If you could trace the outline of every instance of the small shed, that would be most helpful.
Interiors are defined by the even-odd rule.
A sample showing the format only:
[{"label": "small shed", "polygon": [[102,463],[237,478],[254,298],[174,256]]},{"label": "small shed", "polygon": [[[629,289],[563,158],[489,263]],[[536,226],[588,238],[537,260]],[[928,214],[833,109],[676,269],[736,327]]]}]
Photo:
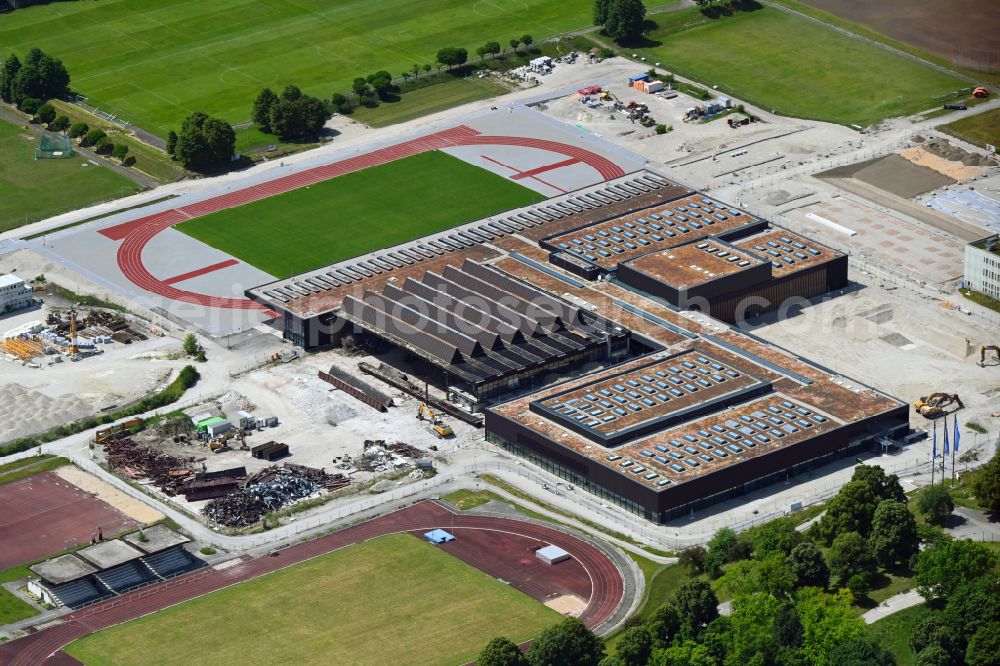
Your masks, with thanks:
[{"label": "small shed", "polygon": [[451,534],[441,529],[436,529],[424,534],[425,539],[434,544],[439,544],[455,540],[455,537]]},{"label": "small shed", "polygon": [[216,437],[225,433],[233,429],[233,424],[229,421],[224,419],[218,418],[207,424],[206,429],[207,434],[211,437]]},{"label": "small shed", "polygon": [[536,551],[536,556],[548,565],[553,565],[571,558],[570,554],[564,550],[554,545],[551,545],[541,548]]},{"label": "small shed", "polygon": [[665,87],[663,81],[656,80],[652,81],[645,82],[643,89],[645,92],[650,94],[662,91]]}]

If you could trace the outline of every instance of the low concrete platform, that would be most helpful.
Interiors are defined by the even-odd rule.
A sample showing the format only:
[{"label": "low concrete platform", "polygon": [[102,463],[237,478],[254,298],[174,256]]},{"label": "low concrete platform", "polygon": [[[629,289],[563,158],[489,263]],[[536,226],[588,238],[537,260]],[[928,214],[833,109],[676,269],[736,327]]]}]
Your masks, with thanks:
[{"label": "low concrete platform", "polygon": [[27,567],[31,571],[49,583],[57,585],[79,579],[96,572],[98,569],[74,554],[70,553]]},{"label": "low concrete platform", "polygon": [[[159,524],[143,530],[126,535],[122,540],[147,554],[156,553],[177,545],[189,542],[189,538],[165,525]],[[140,535],[144,535],[145,541],[141,539]]]},{"label": "low concrete platform", "polygon": [[77,555],[100,569],[107,569],[141,557],[145,553],[118,539],[99,543],[77,551]]}]

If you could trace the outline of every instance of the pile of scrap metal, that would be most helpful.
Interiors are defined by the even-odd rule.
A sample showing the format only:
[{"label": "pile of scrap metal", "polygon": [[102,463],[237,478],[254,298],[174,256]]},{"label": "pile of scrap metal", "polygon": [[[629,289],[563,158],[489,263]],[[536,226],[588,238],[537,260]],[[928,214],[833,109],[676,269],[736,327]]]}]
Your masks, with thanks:
[{"label": "pile of scrap metal", "polygon": [[120,470],[132,479],[149,479],[170,496],[185,492],[188,482],[194,478],[195,472],[190,466],[198,460],[193,457],[178,458],[148,447],[139,445],[129,437],[108,440],[105,445],[109,464]]},{"label": "pile of scrap metal", "polygon": [[189,501],[196,501],[223,497],[237,490],[248,475],[244,466],[211,472],[199,472],[187,485],[184,490],[185,498]]},{"label": "pile of scrap metal", "polygon": [[412,460],[424,457],[427,454],[423,451],[405,443],[399,442],[388,444],[383,440],[365,440],[363,445],[364,449],[362,454],[353,462],[358,470],[376,472],[384,472],[405,467],[412,464]]},{"label": "pile of scrap metal", "polygon": [[329,474],[322,470],[286,463],[281,467],[274,466],[263,469],[245,480],[240,487],[233,490],[224,496],[210,500],[204,509],[205,515],[214,523],[227,527],[245,527],[255,524],[267,513],[278,510],[296,501],[314,495],[322,490],[334,490],[348,486],[351,481],[341,474]]}]

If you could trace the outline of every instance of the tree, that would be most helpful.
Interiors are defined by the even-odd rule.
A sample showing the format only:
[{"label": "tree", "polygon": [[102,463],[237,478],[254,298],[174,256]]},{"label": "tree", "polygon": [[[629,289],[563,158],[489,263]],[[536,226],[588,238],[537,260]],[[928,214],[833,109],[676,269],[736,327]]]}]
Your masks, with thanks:
[{"label": "tree", "polygon": [[613,0],[595,0],[593,11],[593,25],[598,26],[603,26],[607,23],[609,9]]},{"label": "tree", "polygon": [[855,614],[852,608],[850,593],[846,590],[841,590],[834,594],[826,594],[815,588],[802,588],[797,595],[796,608],[803,626],[803,637],[802,654],[808,664],[822,664],[834,646],[854,638],[864,638],[867,634],[867,630],[862,619]]},{"label": "tree", "polygon": [[502,48],[499,42],[494,41],[490,41],[485,44],[483,48],[495,59],[496,55],[502,52]]},{"label": "tree", "polygon": [[937,525],[943,525],[948,517],[954,510],[954,502],[948,489],[942,484],[933,484],[922,490],[918,496],[917,509],[924,517],[927,522]]},{"label": "tree", "polygon": [[872,642],[860,637],[856,637],[836,644],[827,655],[825,663],[829,666],[894,666],[896,662],[893,654],[876,643]]},{"label": "tree", "polygon": [[326,109],[321,100],[314,97],[301,94],[296,87],[288,97],[284,94],[272,106],[270,110],[270,131],[285,141],[289,141],[318,135],[322,129],[327,117]]},{"label": "tree", "polygon": [[793,605],[787,603],[782,605],[774,618],[772,629],[772,638],[778,645],[796,649],[802,645],[803,637],[803,628],[796,609]]},{"label": "tree", "polygon": [[947,541],[921,551],[917,557],[913,570],[918,592],[927,599],[950,597],[959,587],[991,572],[997,565],[997,555],[981,544],[967,539]]},{"label": "tree", "polygon": [[723,527],[716,532],[708,543],[708,551],[703,564],[704,569],[711,577],[716,578],[721,575],[721,566],[726,563],[738,559],[742,555],[739,538],[733,530],[727,527]]},{"label": "tree", "polygon": [[521,43],[524,43],[526,50],[533,42],[533,37],[528,34],[524,34],[520,39]]},{"label": "tree", "polygon": [[37,122],[48,125],[54,121],[56,116],[56,109],[50,104],[47,103],[40,106],[35,113],[35,118]]},{"label": "tree", "polygon": [[376,93],[380,99],[384,99],[392,89],[392,76],[388,71],[380,70],[372,74],[367,77],[367,82]]},{"label": "tree", "polygon": [[919,540],[915,518],[904,503],[893,500],[883,500],[878,506],[873,517],[869,545],[878,562],[884,566],[893,566],[900,562],[908,562],[909,558],[918,550]]},{"label": "tree", "polygon": [[364,95],[369,89],[368,83],[366,79],[361,77],[358,77],[353,80],[352,87],[352,92],[360,97]]},{"label": "tree", "polygon": [[109,155],[112,153],[114,146],[113,142],[107,137],[105,136],[93,144],[93,148],[96,153],[102,155]]},{"label": "tree", "polygon": [[680,553],[678,559],[678,564],[687,567],[693,571],[699,573],[703,572],[705,569],[708,552],[703,546],[695,545],[684,549]]},{"label": "tree", "polygon": [[788,560],[790,571],[795,576],[798,586],[816,586],[824,589],[829,583],[830,571],[818,546],[812,542],[804,542],[795,546],[790,553]]},{"label": "tree", "polygon": [[1000,451],[998,451],[985,466],[981,468],[972,486],[973,492],[978,502],[992,514],[1000,514]]},{"label": "tree", "polygon": [[620,637],[616,650],[616,655],[624,666],[645,666],[649,658],[653,645],[653,638],[648,629],[642,626],[628,629]]},{"label": "tree", "polygon": [[932,645],[919,652],[915,661],[915,666],[951,666],[955,663],[947,651],[938,645]]},{"label": "tree", "polygon": [[457,47],[447,47],[439,50],[436,57],[437,61],[447,66],[449,70],[454,66],[459,66],[465,64],[468,58],[468,52],[466,49]]},{"label": "tree", "polygon": [[122,144],[115,144],[112,150],[112,156],[117,159],[123,164],[129,151],[128,145]]},{"label": "tree", "polygon": [[568,618],[558,624],[547,628],[534,641],[527,655],[530,664],[534,666],[597,666],[604,656],[604,643],[577,618]]},{"label": "tree", "polygon": [[845,484],[830,502],[826,512],[818,523],[818,530],[828,544],[839,534],[854,532],[866,537],[870,530],[871,519],[877,507],[878,499],[867,482],[858,478]]},{"label": "tree", "polygon": [[476,659],[477,666],[528,666],[528,661],[516,644],[504,637],[497,637],[490,641]]},{"label": "tree", "polygon": [[[24,62],[16,71],[9,84],[9,101],[19,105],[24,98],[30,97],[42,99],[49,99],[62,96],[68,91],[70,77],[61,60],[52,57],[34,47],[29,53]],[[15,68],[13,61],[11,61],[11,69]]]},{"label": "tree", "polygon": [[681,643],[660,651],[655,652],[649,663],[652,666],[717,666],[718,662],[710,652],[708,647],[691,640],[687,640]]},{"label": "tree", "polygon": [[10,103],[14,102],[12,89],[14,80],[22,65],[20,61],[15,54],[11,54],[4,62],[0,70],[0,100]]},{"label": "tree", "polygon": [[481,62],[484,61],[485,55],[487,52],[485,46],[481,46],[476,49],[476,53],[480,56]]},{"label": "tree", "polygon": [[[914,654],[920,655],[929,649],[936,648],[944,653],[944,666],[950,666],[951,662],[960,663],[964,648],[964,642],[959,627],[953,626],[939,613],[933,613],[922,618],[912,629],[909,639],[909,645]],[[937,662],[928,658],[927,663],[935,663]],[[933,659],[938,659],[936,654]]]},{"label": "tree", "polygon": [[774,629],[774,620],[780,611],[782,605],[779,600],[768,594],[739,595],[733,600],[726,662],[734,664],[769,664],[774,663],[778,645],[773,639]]},{"label": "tree", "polygon": [[974,579],[957,587],[948,598],[944,613],[947,623],[960,630],[963,636],[967,639],[977,632],[982,626],[994,622],[1000,622],[1000,572],[993,572],[982,577]]},{"label": "tree", "polygon": [[168,133],[166,144],[166,151],[169,155],[173,156],[175,153],[178,137],[177,133],[171,129]]},{"label": "tree", "polygon": [[646,9],[641,0],[611,0],[606,20],[604,24],[606,33],[617,42],[634,39],[640,36],[644,30]]},{"label": "tree", "polygon": [[780,553],[772,553],[760,559],[746,560],[735,563],[727,572],[721,581],[722,587],[734,596],[761,593],[769,594],[777,598],[783,598],[789,595],[795,587],[796,579],[788,564],[786,557]]},{"label": "tree", "polygon": [[80,144],[85,147],[89,146],[93,146],[100,142],[101,140],[106,138],[106,133],[99,129],[92,129],[85,135]]},{"label": "tree", "polygon": [[718,599],[711,587],[706,581],[696,579],[685,583],[679,588],[676,594],[676,605],[681,617],[682,623],[693,633],[699,633],[702,628],[718,616]]},{"label": "tree", "polygon": [[195,112],[186,118],[178,135],[174,153],[177,159],[187,167],[196,170],[202,170],[228,163],[234,154],[236,138],[235,133],[231,126],[223,120],[211,117],[201,112]]},{"label": "tree", "polygon": [[511,48],[511,50],[515,53],[517,52],[517,48],[520,44],[520,40],[516,38],[512,38],[508,42]]},{"label": "tree", "polygon": [[969,642],[965,656],[965,663],[969,666],[1000,666],[1000,622],[993,622],[979,629]]},{"label": "tree", "polygon": [[277,95],[269,88],[264,87],[258,95],[254,102],[252,113],[252,119],[264,133],[271,133],[271,113],[272,109],[279,99]]},{"label": "tree", "polygon": [[880,466],[863,464],[856,467],[852,476],[852,481],[863,481],[868,484],[875,496],[882,500],[894,500],[905,504],[907,499],[896,475],[886,475],[884,470]]},{"label": "tree", "polygon": [[803,540],[803,535],[796,530],[796,524],[790,518],[779,518],[750,529],[745,535],[752,548],[753,556],[758,558],[773,553],[779,553],[787,555]]},{"label": "tree", "polygon": [[646,621],[645,626],[652,638],[655,647],[665,647],[671,644],[681,627],[681,617],[676,606],[669,602],[661,605],[655,609]]},{"label": "tree", "polygon": [[425,63],[422,67],[422,68],[426,75],[428,73],[432,70],[433,66],[429,63]]},{"label": "tree", "polygon": [[844,586],[849,590],[854,601],[854,603],[858,603],[867,598],[871,588],[869,584],[866,576],[860,573],[855,573],[847,580]]},{"label": "tree", "polygon": [[33,97],[22,98],[18,105],[20,110],[25,113],[33,116],[41,106],[42,102],[41,100]]},{"label": "tree", "polygon": [[64,131],[70,125],[70,121],[68,117],[64,115],[59,116],[49,124],[49,128],[58,131]]},{"label": "tree", "polygon": [[75,123],[70,127],[69,134],[71,138],[78,138],[86,135],[89,130],[87,123],[79,122]]},{"label": "tree", "polygon": [[837,576],[842,586],[855,574],[870,576],[876,570],[876,563],[864,538],[856,532],[847,532],[837,536],[834,540],[829,553],[829,568],[832,573]]}]

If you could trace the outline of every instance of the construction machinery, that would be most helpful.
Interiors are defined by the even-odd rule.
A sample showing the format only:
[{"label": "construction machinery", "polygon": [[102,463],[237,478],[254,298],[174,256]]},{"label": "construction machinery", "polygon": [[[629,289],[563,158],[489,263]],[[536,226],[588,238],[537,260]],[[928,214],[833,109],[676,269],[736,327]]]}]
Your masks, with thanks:
[{"label": "construction machinery", "polygon": [[69,343],[68,352],[70,355],[74,355],[78,353],[76,330],[76,325],[77,321],[75,308],[70,308],[69,315],[69,322],[70,326],[69,333]]},{"label": "construction machinery", "polygon": [[988,351],[993,351],[995,354],[998,362],[1000,362],[1000,346],[994,345],[982,345],[981,348],[981,356],[979,364],[981,368],[986,366],[986,359]]},{"label": "construction machinery", "polygon": [[952,404],[957,404],[959,409],[965,407],[957,394],[950,394],[942,392],[937,392],[929,395],[921,397],[913,403],[913,409],[926,418],[935,418],[945,413],[944,408]]},{"label": "construction machinery", "polygon": [[428,430],[434,434],[439,438],[443,439],[454,435],[453,429],[438,416],[425,402],[421,402],[418,407],[416,418],[420,420],[426,419],[430,421],[432,425]]}]

